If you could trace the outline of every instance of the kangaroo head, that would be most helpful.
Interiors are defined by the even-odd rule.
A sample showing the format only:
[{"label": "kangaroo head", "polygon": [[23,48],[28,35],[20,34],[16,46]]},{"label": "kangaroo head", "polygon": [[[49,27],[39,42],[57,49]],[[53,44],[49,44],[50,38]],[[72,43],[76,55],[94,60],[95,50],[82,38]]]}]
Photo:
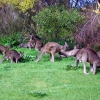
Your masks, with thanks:
[{"label": "kangaroo head", "polygon": [[66,41],[63,47],[63,50],[66,51],[66,49],[69,49],[69,46],[67,42]]},{"label": "kangaroo head", "polygon": [[33,40],[34,40],[34,35],[32,34],[30,34],[30,41]]},{"label": "kangaroo head", "polygon": [[6,45],[5,52],[6,53],[11,47],[9,44],[7,47]]},{"label": "kangaroo head", "polygon": [[23,47],[23,43],[21,43],[20,42],[19,47]]},{"label": "kangaroo head", "polygon": [[21,59],[24,55],[24,52],[20,52],[20,57]]},{"label": "kangaroo head", "polygon": [[78,44],[74,46],[74,49],[79,49],[79,44]]},{"label": "kangaroo head", "polygon": [[6,46],[9,48],[11,48],[11,45]]}]

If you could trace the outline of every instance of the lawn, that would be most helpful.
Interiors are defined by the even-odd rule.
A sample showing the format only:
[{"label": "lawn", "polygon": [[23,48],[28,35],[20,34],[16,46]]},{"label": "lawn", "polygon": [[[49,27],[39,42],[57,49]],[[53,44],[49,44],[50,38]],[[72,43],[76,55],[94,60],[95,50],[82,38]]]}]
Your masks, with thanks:
[{"label": "lawn", "polygon": [[[97,74],[95,75],[89,71],[89,64],[87,64],[87,69],[90,74],[89,75],[85,75],[83,72],[83,66],[81,62],[79,65],[79,67],[73,67],[74,63],[74,59],[73,57],[65,58],[61,59],[56,55],[54,63],[49,60],[49,55],[44,54],[42,58],[39,63],[38,61],[37,64],[35,61],[39,53],[35,50],[34,49],[18,48],[17,51],[24,51],[24,57],[21,62],[17,63],[9,63],[11,62],[7,60],[0,64],[0,100],[100,100],[100,69],[97,70]],[[3,55],[0,55],[0,59],[2,59]]]}]

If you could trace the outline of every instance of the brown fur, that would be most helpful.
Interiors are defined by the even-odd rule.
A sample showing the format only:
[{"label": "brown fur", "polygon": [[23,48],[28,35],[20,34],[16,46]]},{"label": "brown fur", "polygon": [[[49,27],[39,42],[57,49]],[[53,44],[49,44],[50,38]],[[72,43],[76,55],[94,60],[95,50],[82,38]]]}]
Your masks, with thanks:
[{"label": "brown fur", "polygon": [[[67,57],[74,56],[74,58],[80,49],[78,49],[77,45],[75,45],[73,50],[67,51],[66,52]],[[63,54],[61,57],[65,57]]]},{"label": "brown fur", "polygon": [[67,57],[74,56],[74,58],[79,51],[79,49],[72,49],[74,50],[66,51],[66,53]]},{"label": "brown fur", "polygon": [[44,53],[49,53],[50,55],[50,59],[53,63],[54,61],[54,57],[56,53],[60,54],[64,54],[66,57],[65,51],[62,49],[66,47],[63,47],[66,45],[63,46],[55,42],[48,42],[48,43],[44,45],[41,49],[40,53],[36,61],[37,63],[39,61]]},{"label": "brown fur", "polygon": [[96,74],[96,68],[99,67],[100,67],[100,57],[98,55],[93,49],[89,48],[83,48],[77,53],[76,57],[75,66],[77,66],[80,60],[83,64],[84,66],[84,73],[87,74],[88,74],[86,70],[86,62],[89,62],[90,64],[90,70],[94,73],[92,74]]},{"label": "brown fur", "polygon": [[10,49],[10,45],[6,46],[5,46],[1,44],[0,45],[0,52],[4,54]]},{"label": "brown fur", "polygon": [[40,51],[43,46],[43,44],[41,40],[38,36],[30,35],[30,39],[31,43],[34,43],[34,48],[38,51]]},{"label": "brown fur", "polygon": [[20,47],[29,48],[31,48],[29,49],[34,48],[35,44],[34,44],[29,41],[30,42],[28,42],[24,44],[22,43],[18,46]]},{"label": "brown fur", "polygon": [[5,55],[1,61],[1,64],[5,59],[9,59],[11,62],[12,64],[15,60],[16,63],[23,57],[24,53],[22,52],[19,53],[15,50],[11,50],[7,51]]}]

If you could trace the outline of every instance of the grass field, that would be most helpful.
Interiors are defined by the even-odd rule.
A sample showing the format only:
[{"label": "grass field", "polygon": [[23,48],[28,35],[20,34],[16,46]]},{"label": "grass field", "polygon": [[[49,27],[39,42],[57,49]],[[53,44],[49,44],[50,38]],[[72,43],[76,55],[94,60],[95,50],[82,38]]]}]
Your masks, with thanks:
[{"label": "grass field", "polygon": [[[85,75],[83,72],[83,66],[80,62],[79,67],[74,68],[73,66],[74,64],[74,58],[72,57],[60,59],[56,54],[55,61],[54,63],[49,60],[49,55],[43,55],[43,56],[39,63],[38,61],[37,64],[35,61],[39,53],[33,49],[29,50],[31,49],[20,48],[22,49],[15,49],[18,51],[24,51],[24,59],[20,62],[16,64],[17,63],[9,63],[11,62],[7,60],[0,64],[0,100],[100,100],[100,69],[97,70],[97,74],[95,75],[92,74],[89,70],[89,64],[87,64],[87,69],[90,74],[89,75]],[[2,57],[4,56],[0,55],[0,59],[2,59]]]}]

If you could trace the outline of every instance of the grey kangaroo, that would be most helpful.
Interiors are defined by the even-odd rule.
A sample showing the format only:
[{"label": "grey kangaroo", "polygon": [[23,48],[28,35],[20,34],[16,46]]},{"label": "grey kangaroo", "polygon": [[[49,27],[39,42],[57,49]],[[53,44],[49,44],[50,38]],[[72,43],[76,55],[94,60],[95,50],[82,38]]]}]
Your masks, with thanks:
[{"label": "grey kangaroo", "polygon": [[66,50],[66,54],[69,58],[69,56],[74,56],[75,57],[77,53],[78,53],[80,49],[78,49],[78,45],[75,45],[73,50],[67,51]]},{"label": "grey kangaroo", "polygon": [[31,40],[34,44],[34,48],[38,51],[40,51],[43,46],[43,44],[40,38],[36,35],[30,35],[30,42]]},{"label": "grey kangaroo", "polygon": [[10,45],[6,46],[5,46],[1,44],[0,45],[0,51],[3,55],[4,54],[11,48]]},{"label": "grey kangaroo", "polygon": [[22,52],[19,53],[15,50],[11,50],[7,51],[5,55],[1,61],[1,63],[6,59],[8,59],[12,62],[10,63],[16,62],[16,63],[23,57],[24,53]]},{"label": "grey kangaroo", "polygon": [[[68,57],[72,56],[75,57],[78,52],[80,49],[79,50],[77,45],[75,45],[73,50],[67,51],[65,51],[65,52],[67,56]],[[63,55],[61,55],[61,57],[66,57]]]},{"label": "grey kangaroo", "polygon": [[48,42],[48,43],[44,45],[41,49],[40,53],[36,61],[37,63],[39,61],[44,53],[49,53],[50,55],[50,59],[53,63],[54,61],[54,57],[57,52],[60,56],[62,54],[66,56],[65,52],[64,48],[65,50],[66,44],[63,46],[55,42]]},{"label": "grey kangaroo", "polygon": [[34,48],[35,44],[34,44],[29,41],[28,42],[24,44],[22,43],[18,46],[20,47],[29,48],[31,48],[29,49]]},{"label": "grey kangaroo", "polygon": [[100,57],[98,55],[93,49],[89,48],[82,48],[77,54],[75,60],[75,66],[78,66],[79,61],[83,63],[84,69],[84,73],[87,74],[88,74],[86,70],[86,62],[89,62],[90,64],[90,71],[92,71],[94,75],[95,73],[96,75],[96,68],[100,67]]}]

